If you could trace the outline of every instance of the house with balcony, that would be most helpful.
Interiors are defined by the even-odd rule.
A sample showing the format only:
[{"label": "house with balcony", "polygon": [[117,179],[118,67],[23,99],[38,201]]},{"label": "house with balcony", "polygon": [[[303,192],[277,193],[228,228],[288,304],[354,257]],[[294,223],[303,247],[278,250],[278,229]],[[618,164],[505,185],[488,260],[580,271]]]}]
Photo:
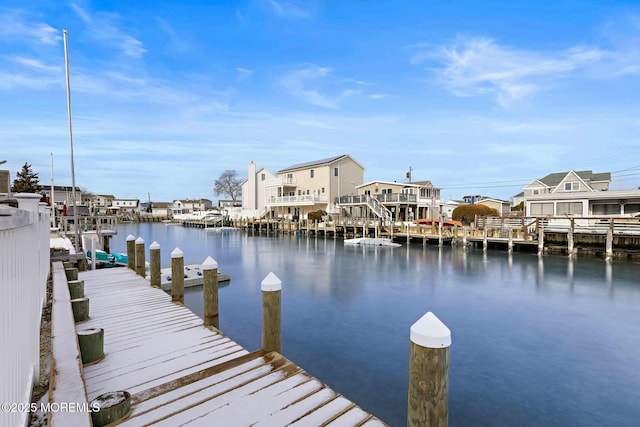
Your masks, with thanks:
[{"label": "house with balcony", "polygon": [[593,216],[633,216],[640,213],[640,189],[628,190],[609,190],[611,179],[611,172],[594,173],[590,170],[578,171],[571,170],[567,172],[553,173],[533,181],[524,188],[525,216],[580,216],[584,217]]},{"label": "house with balcony", "polygon": [[191,214],[197,212],[201,212],[212,209],[213,205],[212,200],[208,199],[200,198],[202,199],[188,199],[174,200],[171,207],[172,214],[173,216],[187,214]]},{"label": "house with balcony", "polygon": [[406,183],[392,182],[376,180],[357,186],[355,195],[343,196],[339,197],[339,205],[347,212],[347,216],[365,218],[380,218],[385,223],[404,221],[413,221],[420,218],[438,218],[438,207],[441,202],[440,197],[440,189],[436,187],[429,180]]},{"label": "house with balcony", "polygon": [[256,164],[252,161],[248,165],[248,170],[247,179],[241,183],[242,205],[242,217],[251,217],[258,218],[264,215],[266,208],[267,182],[274,182],[277,178],[272,172],[263,167],[257,170]]},{"label": "house with balcony", "polygon": [[265,203],[272,217],[292,219],[306,218],[309,212],[323,210],[329,213],[339,213],[339,206],[335,203],[340,195],[357,194],[357,187],[364,182],[364,167],[349,155],[342,155],[294,165],[278,171],[277,177],[265,183],[266,196]]},{"label": "house with balcony", "polygon": [[117,198],[113,200],[111,207],[107,208],[109,214],[118,216],[121,219],[132,219],[138,216],[140,212],[140,203],[139,199],[117,199]]}]

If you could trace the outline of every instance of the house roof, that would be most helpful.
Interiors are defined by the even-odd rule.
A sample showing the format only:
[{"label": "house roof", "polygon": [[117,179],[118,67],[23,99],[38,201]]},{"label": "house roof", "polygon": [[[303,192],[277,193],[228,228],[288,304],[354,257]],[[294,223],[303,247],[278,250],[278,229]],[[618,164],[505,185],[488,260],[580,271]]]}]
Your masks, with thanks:
[{"label": "house roof", "polygon": [[394,185],[398,186],[409,187],[419,188],[421,186],[415,183],[393,182],[387,181],[375,180],[357,186],[354,188],[360,188],[376,184]]},{"label": "house roof", "polygon": [[[584,170],[582,171],[574,171],[582,180],[590,182],[605,181],[611,181],[611,172],[598,173],[594,174],[591,170]],[[555,187],[572,171],[568,171],[564,172],[556,173],[549,174],[542,178],[538,180],[549,187]]]},{"label": "house roof", "polygon": [[359,165],[364,169],[361,165],[350,156],[347,154],[342,155],[318,160],[302,163],[293,165],[279,171],[277,173],[281,173],[289,171],[308,168],[314,166],[319,166],[331,164],[335,162],[344,158],[349,158]]},{"label": "house roof", "polygon": [[415,181],[411,182],[411,184],[415,184],[420,186],[421,187],[431,187],[435,188],[435,187],[430,180],[425,180],[423,181]]}]

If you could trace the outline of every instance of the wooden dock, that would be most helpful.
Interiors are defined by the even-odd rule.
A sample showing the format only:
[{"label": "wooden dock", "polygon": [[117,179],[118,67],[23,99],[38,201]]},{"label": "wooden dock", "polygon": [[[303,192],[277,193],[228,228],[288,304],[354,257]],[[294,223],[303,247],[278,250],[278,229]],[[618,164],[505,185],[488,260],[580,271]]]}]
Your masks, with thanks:
[{"label": "wooden dock", "polygon": [[[80,272],[79,279],[84,280],[85,296],[90,299],[90,319],[75,325],[76,331],[101,327],[104,331],[104,359],[82,366],[88,402],[106,392],[125,390],[131,394],[131,412],[117,424],[125,426],[158,425],[282,426],[286,425],[307,426],[382,426],[386,424],[343,397],[278,353],[261,351],[249,352],[214,328],[205,327],[202,320],[181,304],[172,303],[170,295],[157,288],[150,287],[148,281],[126,268]],[[54,286],[67,286],[58,280],[54,279]],[[56,399],[64,399],[64,393],[56,393]]]}]

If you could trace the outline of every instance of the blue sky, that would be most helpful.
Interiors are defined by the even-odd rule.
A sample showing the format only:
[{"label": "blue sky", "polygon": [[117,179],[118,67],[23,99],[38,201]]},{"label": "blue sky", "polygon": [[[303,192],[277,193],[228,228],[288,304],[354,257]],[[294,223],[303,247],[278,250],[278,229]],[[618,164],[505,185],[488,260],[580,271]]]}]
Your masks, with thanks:
[{"label": "blue sky", "polygon": [[570,169],[613,173],[612,189],[640,188],[640,4],[636,1],[528,1],[522,2],[441,0],[405,1],[376,0],[320,1],[251,0],[243,1],[172,1],[156,2],[110,1],[8,0],[0,6],[0,156],[13,176],[25,162],[31,163],[42,184],[49,184],[52,152],[56,185],[71,185],[63,41],[63,27],[68,29],[76,184],[95,193],[160,201],[203,197],[216,200],[212,185],[224,170],[232,169],[245,179],[249,160],[274,172],[297,163],[348,153],[366,167],[365,180],[403,181],[410,166],[415,180],[431,180],[447,199],[474,193],[509,199],[535,178]]}]

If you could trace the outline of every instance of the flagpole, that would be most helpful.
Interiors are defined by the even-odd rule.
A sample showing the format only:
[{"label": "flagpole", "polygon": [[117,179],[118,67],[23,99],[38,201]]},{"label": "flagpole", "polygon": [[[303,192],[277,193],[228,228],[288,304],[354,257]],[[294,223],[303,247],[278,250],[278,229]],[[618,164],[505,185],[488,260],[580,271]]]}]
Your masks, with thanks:
[{"label": "flagpole", "polygon": [[71,102],[69,68],[67,38],[67,28],[63,29],[65,62],[66,78],[66,86],[68,117],[69,136],[70,148],[71,173],[72,181],[72,205],[74,209],[73,218],[74,216],[74,246],[76,254],[79,252],[79,232],[78,215],[76,203],[76,187],[75,182],[74,159],[73,146],[72,125]]},{"label": "flagpole", "polygon": [[56,221],[56,212],[55,201],[54,178],[54,174],[53,155],[54,154],[50,153],[51,163],[51,175],[50,192],[51,196],[50,197],[50,201],[52,208],[52,219],[53,223],[52,227],[56,227],[57,222]]}]

